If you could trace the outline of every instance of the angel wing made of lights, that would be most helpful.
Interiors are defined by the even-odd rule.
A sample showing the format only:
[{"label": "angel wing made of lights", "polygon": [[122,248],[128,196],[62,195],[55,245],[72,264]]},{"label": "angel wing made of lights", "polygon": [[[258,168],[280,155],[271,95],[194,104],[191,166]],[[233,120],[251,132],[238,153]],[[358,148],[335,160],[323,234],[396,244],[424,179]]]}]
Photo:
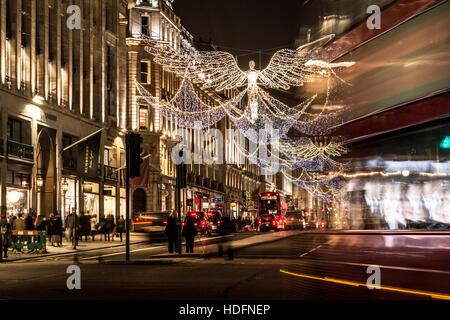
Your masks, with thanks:
[{"label": "angel wing made of lights", "polygon": [[179,52],[170,47],[168,43],[156,41],[145,37],[147,44],[145,50],[155,56],[155,62],[162,65],[165,70],[176,73],[181,76],[188,72],[194,83],[201,83],[204,88],[213,88],[219,92],[225,89],[231,89],[246,86],[259,85],[270,88],[287,90],[293,86],[300,86],[304,83],[314,81],[314,77],[329,77],[335,74],[333,69],[352,66],[353,62],[330,63],[313,59],[315,50],[319,46],[329,41],[335,35],[329,35],[307,44],[303,45],[296,50],[284,49],[277,51],[272,57],[267,67],[262,70],[254,70],[254,61],[250,61],[250,68],[247,72],[240,69],[234,56],[228,52],[218,51],[203,51]]}]

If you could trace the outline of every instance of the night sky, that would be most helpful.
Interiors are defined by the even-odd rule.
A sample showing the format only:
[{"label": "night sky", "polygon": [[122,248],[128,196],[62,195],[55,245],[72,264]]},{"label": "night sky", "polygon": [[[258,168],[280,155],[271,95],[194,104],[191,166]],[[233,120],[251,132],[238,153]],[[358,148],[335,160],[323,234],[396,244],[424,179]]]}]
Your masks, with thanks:
[{"label": "night sky", "polygon": [[[264,50],[274,48],[292,48],[300,26],[303,0],[229,0],[225,1],[213,0],[174,0],[174,11],[181,19],[182,25],[195,37],[195,41],[201,40],[207,42],[211,40],[218,46],[220,50],[228,51],[238,56],[240,66],[247,69],[249,59],[254,59],[258,68],[258,54],[249,54],[245,51],[235,50],[231,48],[237,48],[251,50]],[[261,55],[262,65],[264,67],[274,50],[270,50]]]}]

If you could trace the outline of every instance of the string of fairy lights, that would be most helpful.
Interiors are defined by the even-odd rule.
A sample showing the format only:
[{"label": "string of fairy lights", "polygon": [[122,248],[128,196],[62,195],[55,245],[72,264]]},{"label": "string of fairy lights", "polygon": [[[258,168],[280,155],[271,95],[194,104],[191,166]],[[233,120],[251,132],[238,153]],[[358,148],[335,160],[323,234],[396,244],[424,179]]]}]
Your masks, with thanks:
[{"label": "string of fairy lights", "polygon": [[[233,143],[240,154],[247,158],[250,162],[259,166],[265,174],[282,173],[286,179],[306,190],[316,198],[327,199],[338,195],[340,180],[338,175],[318,177],[319,172],[342,172],[347,165],[336,160],[348,152],[341,137],[325,137],[340,120],[339,112],[326,112],[330,102],[331,79],[346,83],[335,71],[352,66],[354,62],[329,63],[313,58],[317,49],[315,45],[331,39],[330,35],[294,50],[282,49],[275,52],[264,70],[256,70],[254,61],[250,61],[249,70],[245,71],[240,69],[234,56],[230,53],[221,51],[175,50],[167,42],[159,41],[143,36],[147,45],[145,50],[154,56],[154,61],[162,66],[164,71],[172,72],[182,79],[180,87],[170,100],[163,100],[153,96],[137,81],[136,86],[143,99],[164,117],[174,120],[177,126],[188,128],[203,129],[208,128],[227,116],[243,136],[248,139],[251,146],[248,150],[233,139]],[[326,79],[326,93],[315,93],[309,98],[294,106],[289,106],[273,96],[262,88],[286,90],[319,80]],[[232,99],[214,99],[213,103],[207,103],[196,93],[196,87],[221,92],[227,90],[238,92]],[[309,112],[308,108],[313,104],[317,105],[322,98],[321,112]],[[291,138],[288,134],[293,130],[299,134],[300,138]]]}]

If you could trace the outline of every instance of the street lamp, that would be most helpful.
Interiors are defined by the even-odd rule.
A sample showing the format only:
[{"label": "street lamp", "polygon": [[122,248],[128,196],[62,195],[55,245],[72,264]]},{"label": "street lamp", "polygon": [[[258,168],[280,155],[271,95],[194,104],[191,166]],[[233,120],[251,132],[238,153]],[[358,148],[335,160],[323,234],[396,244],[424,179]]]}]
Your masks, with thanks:
[{"label": "street lamp", "polygon": [[40,190],[43,186],[44,182],[42,176],[38,175],[40,176],[37,176],[36,184],[39,191],[40,191]]},{"label": "street lamp", "polygon": [[66,179],[64,179],[62,183],[63,199],[63,217],[62,217],[64,220],[66,209],[66,194],[68,190],[68,184]]}]

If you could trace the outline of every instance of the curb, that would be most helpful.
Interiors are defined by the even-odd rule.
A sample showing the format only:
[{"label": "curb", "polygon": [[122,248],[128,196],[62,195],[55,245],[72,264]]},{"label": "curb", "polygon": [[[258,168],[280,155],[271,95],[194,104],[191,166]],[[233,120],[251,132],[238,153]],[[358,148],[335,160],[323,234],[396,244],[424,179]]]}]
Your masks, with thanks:
[{"label": "curb", "polygon": [[[92,251],[99,250],[115,248],[121,247],[126,245],[124,242],[123,244],[113,245],[105,247],[100,247],[88,249],[80,249],[82,250],[77,249],[76,251],[60,253],[55,253],[39,255],[20,258],[14,259],[6,259],[8,260],[3,259],[2,263],[13,262],[21,261],[25,260],[36,259],[45,258],[55,256],[75,255],[79,253]],[[148,243],[148,241],[141,241],[139,242],[135,242],[129,244],[131,245],[147,243]]]}]

